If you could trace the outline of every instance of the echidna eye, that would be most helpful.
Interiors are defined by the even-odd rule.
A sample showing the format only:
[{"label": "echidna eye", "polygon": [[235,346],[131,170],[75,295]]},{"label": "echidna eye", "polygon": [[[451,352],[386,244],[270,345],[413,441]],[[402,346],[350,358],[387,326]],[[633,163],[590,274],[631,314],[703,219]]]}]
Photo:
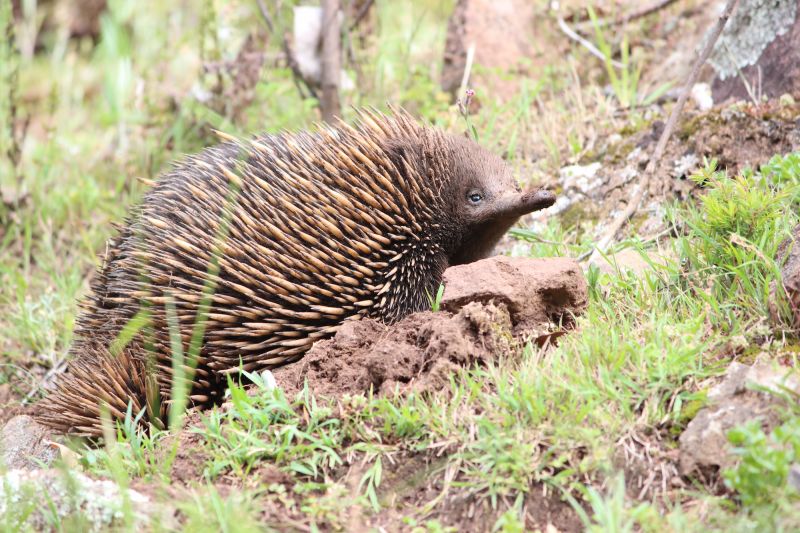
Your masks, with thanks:
[{"label": "echidna eye", "polygon": [[483,196],[480,192],[476,191],[470,191],[467,196],[468,200],[473,204],[478,204],[483,200]]}]

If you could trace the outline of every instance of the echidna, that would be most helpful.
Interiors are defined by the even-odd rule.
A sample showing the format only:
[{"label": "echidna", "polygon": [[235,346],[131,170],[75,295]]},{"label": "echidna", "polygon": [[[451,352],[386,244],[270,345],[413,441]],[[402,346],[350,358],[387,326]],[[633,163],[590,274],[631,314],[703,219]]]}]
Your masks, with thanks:
[{"label": "echidna", "polygon": [[189,158],[157,181],[110,246],[77,325],[71,366],[38,410],[40,421],[61,431],[89,435],[100,434],[100,402],[106,402],[113,417],[123,418],[130,404],[134,414],[146,408],[154,421],[165,415],[170,394],[175,352],[189,353],[193,341],[201,346],[190,394],[195,405],[218,400],[230,373],[268,369],[299,360],[315,341],[332,335],[343,321],[368,316],[389,323],[430,306],[429,295],[435,295],[446,267],[486,257],[499,239],[521,215],[552,205],[555,196],[544,189],[522,193],[504,161],[470,140],[418,124],[403,110],[386,115],[365,109],[354,127],[341,122],[310,133],[263,135],[248,141],[229,140]]}]

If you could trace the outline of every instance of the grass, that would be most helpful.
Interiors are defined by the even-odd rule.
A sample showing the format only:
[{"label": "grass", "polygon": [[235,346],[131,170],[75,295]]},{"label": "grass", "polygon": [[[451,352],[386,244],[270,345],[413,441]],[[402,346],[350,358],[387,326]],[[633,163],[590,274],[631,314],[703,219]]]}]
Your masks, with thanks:
[{"label": "grass", "polygon": [[[797,363],[787,303],[770,295],[779,274],[778,246],[798,221],[800,156],[777,157],[759,171],[726,176],[711,161],[693,178],[707,190],[696,202],[669,208],[672,238],[644,242],[635,235],[623,245],[664,257],[642,273],[588,271],[590,305],[574,331],[548,352],[530,345],[487,366],[457,371],[442,394],[423,396],[316,398],[306,390],[291,399],[265,376],[249,375],[255,390],[231,382],[227,408],[208,411],[190,421],[199,478],[170,497],[163,495],[181,458],[175,434],[185,421],[178,406],[166,430],[137,433],[134,412],[117,428],[109,427],[102,446],[73,443],[80,467],[93,476],[112,479],[122,486],[147,484],[160,505],[175,505],[185,531],[251,531],[285,527],[346,530],[389,515],[408,494],[425,493],[424,499],[403,510],[402,525],[413,531],[448,531],[446,510],[461,499],[492,513],[489,528],[498,531],[523,531],[527,512],[547,493],[571,502],[584,527],[592,531],[664,531],[796,527],[796,494],[787,488],[788,472],[798,455],[798,412],[786,412],[781,426],[768,435],[753,425],[735,430],[730,437],[742,462],[723,476],[733,496],[730,501],[707,494],[701,486],[638,497],[636,465],[620,462],[620,451],[635,442],[666,455],[675,450],[679,433],[704,403],[707,385],[750,348]],[[35,389],[45,373],[66,357],[77,307],[112,228],[146,188],[137,178],[153,179],[174,159],[214,142],[212,128],[236,134],[308,127],[317,116],[313,101],[300,97],[283,65],[265,67],[247,112],[235,117],[213,99],[217,77],[201,71],[201,62],[223,62],[235,56],[238,40],[259,20],[256,5],[249,2],[185,1],[177,8],[113,0],[100,22],[99,41],[67,39],[63,32],[49,30],[41,35],[41,50],[27,57],[0,43],[0,101],[3,153],[19,149],[19,157],[0,160],[0,186],[16,199],[0,212],[0,383],[10,383],[21,397]],[[524,180],[536,181],[590,151],[591,123],[614,130],[613,109],[647,104],[638,85],[640,64],[622,40],[624,71],[606,62],[616,104],[589,84],[574,59],[549,66],[505,102],[482,95],[483,107],[468,120],[482,144],[505,156]],[[465,129],[463,118],[436,84],[446,19],[453,2],[415,2],[401,14],[393,2],[378,1],[375,32],[355,51],[358,63],[345,66],[363,89],[346,100],[355,105],[397,102],[436,125],[459,133]],[[515,254],[534,257],[579,255],[590,248],[593,222],[577,216],[512,230]],[[31,33],[44,10],[25,14],[19,39],[36,40]],[[21,504],[4,519],[14,531],[30,509]],[[274,17],[280,28],[289,27],[288,5]],[[23,119],[31,117],[25,140],[15,148]],[[597,34],[598,47],[611,55],[610,37]],[[198,346],[182,352],[178,341],[173,351],[191,360]],[[435,311],[441,299],[441,291],[429,297]],[[264,480],[274,468],[284,481]],[[128,507],[122,522],[133,524]],[[273,34],[268,50],[279,49]],[[1,28],[10,14],[0,11]]]}]

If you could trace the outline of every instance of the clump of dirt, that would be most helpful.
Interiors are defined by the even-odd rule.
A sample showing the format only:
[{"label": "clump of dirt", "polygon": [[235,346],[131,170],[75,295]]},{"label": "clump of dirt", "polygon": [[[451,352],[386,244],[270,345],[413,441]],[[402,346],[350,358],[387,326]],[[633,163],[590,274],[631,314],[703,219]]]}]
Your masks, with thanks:
[{"label": "clump of dirt", "polygon": [[445,272],[443,282],[446,288],[441,303],[442,309],[455,312],[472,302],[489,302],[502,303],[509,311],[515,337],[523,338],[546,330],[552,324],[571,325],[575,314],[579,313],[587,306],[588,292],[582,269],[575,260],[563,258],[541,259],[497,256],[486,260],[452,267]]},{"label": "clump of dirt", "polygon": [[345,322],[334,338],[317,343],[299,363],[278,369],[274,373],[276,380],[291,397],[301,390],[306,380],[313,393],[329,396],[375,392],[382,395],[390,394],[398,389],[402,392],[422,392],[440,389],[446,386],[453,370],[475,364],[483,364],[500,354],[514,351],[514,343],[511,333],[511,322],[507,308],[503,305],[471,303],[455,314],[426,312],[413,314],[391,327],[371,319]]},{"label": "clump of dirt", "polygon": [[274,371],[275,380],[292,397],[302,389],[306,380],[313,393],[329,396],[375,393],[381,395],[439,390],[447,387],[451,373],[459,368],[485,364],[499,356],[516,353],[522,344],[531,338],[554,338],[553,332],[569,325],[574,315],[580,313],[587,304],[587,286],[581,269],[574,260],[511,258],[499,256],[448,269],[444,276],[445,291],[441,303],[443,311],[415,313],[390,327],[370,318],[345,322],[333,338],[316,343],[300,362]]}]

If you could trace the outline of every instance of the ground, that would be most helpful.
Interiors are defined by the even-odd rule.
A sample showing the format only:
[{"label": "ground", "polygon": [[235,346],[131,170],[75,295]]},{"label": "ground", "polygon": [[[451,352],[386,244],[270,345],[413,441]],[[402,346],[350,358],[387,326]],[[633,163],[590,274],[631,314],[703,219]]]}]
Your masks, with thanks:
[{"label": "ground", "polygon": [[[579,264],[588,299],[560,329],[543,329],[532,342],[521,342],[508,311],[484,306],[450,317],[447,307],[411,318],[399,330],[366,321],[316,348],[307,362],[232,386],[224,405],[174,419],[170,430],[140,432],[130,418],[99,441],[70,440],[42,446],[58,451],[60,468],[35,475],[49,490],[26,489],[18,470],[3,476],[0,518],[4,530],[140,528],[157,531],[365,530],[386,531],[720,531],[797,529],[800,417],[790,384],[777,379],[798,366],[794,284],[786,282],[786,242],[797,222],[800,197],[800,95],[787,95],[764,102],[724,102],[709,110],[690,99],[642,207],[621,231],[605,262]],[[315,99],[300,96],[282,54],[282,30],[291,28],[291,3],[265,3],[275,27],[269,32],[256,2],[113,0],[97,21],[76,21],[63,6],[74,2],[13,2],[15,47],[0,42],[0,351],[0,425],[33,407],[66,366],[75,316],[110,237],[151,181],[183,155],[217,142],[216,129],[230,135],[309,128],[320,118]],[[474,131],[480,143],[507,159],[524,185],[548,185],[561,199],[552,210],[523,219],[503,241],[499,253],[519,257],[584,257],[628,201],[672,107],[694,45],[712,20],[702,2],[680,2],[646,17],[584,35],[608,55],[599,60],[559,31],[548,1],[534,2],[535,59],[512,72],[476,68],[477,103],[466,118],[439,85],[452,2],[378,2],[349,36],[346,69],[357,89],[342,96],[347,106],[401,104],[421,119],[453,132]],[[706,439],[691,422],[709,420],[741,401],[766,406],[770,416],[737,421]],[[747,366],[772,392],[743,384],[721,395],[732,374]],[[588,15],[581,2],[562,2],[560,15],[571,25],[587,27]],[[598,16],[613,20],[636,2],[592,2]],[[417,389],[410,369],[437,370]],[[396,352],[408,357],[401,369],[380,366]],[[12,18],[9,2],[1,2],[0,27]],[[51,506],[55,494],[66,494],[71,505]],[[359,341],[373,334],[383,339],[378,347]],[[336,365],[339,383],[323,380]]]}]

